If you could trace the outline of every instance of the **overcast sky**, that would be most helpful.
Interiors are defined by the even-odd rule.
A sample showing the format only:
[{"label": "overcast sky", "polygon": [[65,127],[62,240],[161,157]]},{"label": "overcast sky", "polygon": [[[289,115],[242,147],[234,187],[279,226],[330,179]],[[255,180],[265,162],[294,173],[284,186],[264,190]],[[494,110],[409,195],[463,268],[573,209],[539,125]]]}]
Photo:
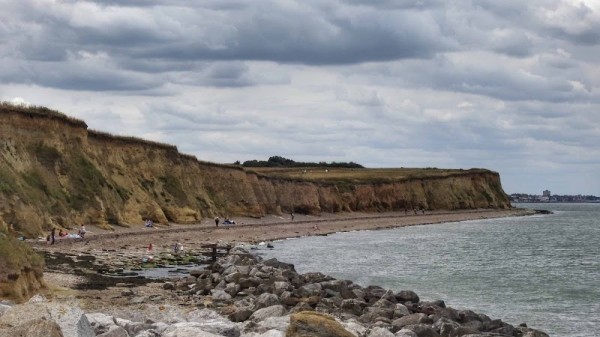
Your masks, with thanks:
[{"label": "overcast sky", "polygon": [[600,0],[479,0],[475,1],[413,0],[249,0],[245,1],[123,0],[85,1],[63,0],[0,0],[0,100],[47,106],[84,120],[92,129],[169,143],[202,160],[229,163],[278,155],[298,161],[352,161],[371,167],[487,168],[499,172],[505,191],[539,194],[546,188],[554,194],[600,194]]}]

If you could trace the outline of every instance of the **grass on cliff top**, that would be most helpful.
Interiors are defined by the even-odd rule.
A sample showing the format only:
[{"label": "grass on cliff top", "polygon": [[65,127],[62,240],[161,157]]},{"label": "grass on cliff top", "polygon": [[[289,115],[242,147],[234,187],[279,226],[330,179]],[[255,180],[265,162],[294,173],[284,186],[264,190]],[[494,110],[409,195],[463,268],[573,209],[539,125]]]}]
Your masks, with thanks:
[{"label": "grass on cliff top", "polygon": [[309,167],[305,168],[266,168],[253,168],[249,170],[265,176],[277,178],[296,180],[315,182],[338,183],[342,182],[363,183],[380,183],[411,180],[418,179],[439,178],[477,173],[488,173],[492,171],[484,169],[468,169],[470,170],[456,169],[420,168],[327,168],[313,168]]}]

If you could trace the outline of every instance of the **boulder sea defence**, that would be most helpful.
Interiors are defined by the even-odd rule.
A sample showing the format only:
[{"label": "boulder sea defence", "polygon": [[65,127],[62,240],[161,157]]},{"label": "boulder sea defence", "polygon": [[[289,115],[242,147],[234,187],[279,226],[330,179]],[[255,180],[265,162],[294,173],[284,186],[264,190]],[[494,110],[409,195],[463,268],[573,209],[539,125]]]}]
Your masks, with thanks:
[{"label": "boulder sea defence", "polygon": [[38,336],[29,331],[42,325],[55,336],[184,337],[188,336],[227,337],[436,337],[468,336],[473,337],[495,336],[500,337],[548,337],[546,333],[530,328],[523,324],[517,326],[468,310],[459,310],[449,307],[441,300],[429,302],[420,300],[419,296],[410,290],[396,292],[376,286],[363,287],[346,280],[338,280],[321,273],[298,274],[292,265],[280,262],[275,259],[264,260],[240,248],[234,248],[228,256],[220,259],[208,269],[177,280],[164,289],[180,297],[186,305],[173,305],[155,302],[152,298],[137,297],[130,307],[119,308],[111,307],[111,312],[84,313],[74,304],[48,302],[38,296],[23,305],[0,305],[0,336],[15,336],[16,332],[29,336]]},{"label": "boulder sea defence", "polygon": [[111,225],[126,226],[143,223],[144,219],[151,219],[156,223],[196,223],[203,218],[212,218],[218,215],[260,217],[270,214],[296,213],[317,214],[324,212],[378,212],[411,209],[444,210],[485,208],[510,209],[510,201],[502,189],[498,173],[484,169],[456,170],[430,170],[435,174],[422,176],[408,176],[401,179],[374,179],[370,181],[347,180],[335,182],[303,180],[272,176],[247,170],[239,166],[209,163],[179,152],[175,146],[131,137],[117,136],[88,129],[84,122],[46,108],[32,108],[0,105],[0,226],[11,224],[22,234],[36,236],[52,227],[70,228],[78,224],[91,224],[103,227]]}]

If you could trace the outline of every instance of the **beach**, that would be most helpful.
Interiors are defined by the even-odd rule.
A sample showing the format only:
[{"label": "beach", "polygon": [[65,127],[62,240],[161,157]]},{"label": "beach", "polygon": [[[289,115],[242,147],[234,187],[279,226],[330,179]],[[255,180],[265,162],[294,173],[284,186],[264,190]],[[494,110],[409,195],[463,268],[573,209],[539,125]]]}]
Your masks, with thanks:
[{"label": "beach", "polygon": [[[323,214],[317,217],[304,215],[270,216],[258,219],[236,218],[236,225],[215,225],[214,219],[205,219],[198,224],[127,228],[117,228],[111,231],[89,226],[85,239],[60,239],[53,245],[40,242],[34,243],[35,249],[46,254],[45,280],[48,287],[42,294],[48,299],[35,300],[41,311],[47,310],[63,330],[72,328],[74,320],[84,315],[91,324],[82,328],[95,335],[127,331],[129,335],[178,336],[182,333],[209,331],[220,336],[287,336],[302,315],[315,315],[313,324],[319,325],[322,319],[336,320],[340,331],[350,331],[353,336],[372,336],[371,329],[383,329],[388,335],[413,336],[415,332],[432,334],[452,331],[491,332],[507,335],[548,336],[524,325],[514,326],[501,320],[446,306],[443,300],[424,301],[411,289],[388,289],[375,285],[363,286],[350,280],[337,279],[321,272],[298,273],[292,264],[261,256],[266,247],[256,248],[271,241],[277,249],[282,243],[274,240],[295,237],[324,240],[328,234],[342,232],[354,235],[384,233],[384,229],[431,224],[452,225],[469,220],[492,219],[536,214],[532,209],[497,210],[443,211],[407,214],[403,212],[370,214]],[[166,269],[165,260],[183,257],[173,252],[173,243],[183,243],[185,250],[184,258],[201,256],[203,247],[209,244],[233,247],[226,256],[209,265],[183,265],[186,274],[157,279],[127,275],[131,272],[142,272],[147,257],[154,256],[153,269]],[[16,312],[6,317],[14,317],[28,307],[16,306],[5,310]],[[64,313],[66,307],[73,312],[66,318],[53,312]],[[325,253],[318,258],[328,258]]]},{"label": "beach", "polygon": [[317,216],[295,214],[293,221],[290,214],[280,215],[271,215],[261,218],[234,218],[236,224],[215,226],[214,219],[203,219],[200,223],[181,225],[182,224],[156,225],[152,228],[145,228],[142,223],[138,226],[124,227],[113,226],[113,230],[102,229],[92,226],[87,226],[88,230],[85,240],[69,239],[59,239],[55,245],[38,244],[38,248],[45,250],[71,250],[122,249],[144,251],[150,243],[156,248],[170,249],[177,241],[189,247],[213,243],[229,244],[234,245],[243,243],[252,244],[280,239],[316,235],[325,235],[338,232],[362,230],[373,230],[409,226],[492,218],[531,215],[534,210],[513,208],[506,210],[487,209],[448,211],[428,211],[416,214],[412,212],[360,213],[328,213]]},{"label": "beach", "polygon": [[[157,255],[170,253],[174,244],[178,242],[183,244],[187,254],[199,254],[203,245],[214,244],[221,246],[248,246],[280,239],[300,237],[323,236],[333,233],[367,230],[377,230],[401,227],[456,222],[461,221],[531,215],[534,210],[513,208],[508,210],[471,210],[426,212],[417,214],[413,212],[355,213],[322,214],[318,216],[295,214],[293,222],[290,214],[280,215],[271,215],[261,218],[235,218],[236,225],[215,225],[214,219],[204,219],[200,223],[187,225],[173,224],[168,226],[156,225],[152,228],[146,228],[142,225],[134,227],[116,227],[112,230],[106,230],[87,225],[88,232],[85,239],[58,239],[54,245],[49,245],[45,242],[34,242],[35,250],[74,256],[92,256],[102,265],[117,267],[127,265],[131,266],[131,261],[138,261],[148,254]],[[143,282],[134,285],[125,280],[110,278],[101,278],[96,274],[54,265],[48,261],[44,276],[50,290],[47,295],[56,299],[74,296],[78,298],[85,309],[105,311],[112,307],[126,307],[130,304],[127,298],[119,295],[133,287],[140,293],[160,295],[164,293],[161,283]],[[162,297],[166,303],[184,305],[183,301],[179,298]],[[147,249],[152,245],[152,253]]]}]

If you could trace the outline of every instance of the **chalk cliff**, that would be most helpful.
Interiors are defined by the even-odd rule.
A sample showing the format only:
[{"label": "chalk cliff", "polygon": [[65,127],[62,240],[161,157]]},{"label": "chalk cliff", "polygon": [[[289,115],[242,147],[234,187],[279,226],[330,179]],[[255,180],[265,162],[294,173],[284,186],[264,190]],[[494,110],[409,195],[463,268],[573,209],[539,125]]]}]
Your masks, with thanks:
[{"label": "chalk cliff", "polygon": [[415,207],[435,209],[510,208],[509,199],[502,189],[498,173],[484,169],[460,170],[437,176],[346,184],[282,178],[252,172],[237,166],[203,162],[192,156],[179,153],[176,147],[129,137],[116,136],[89,130],[84,122],[45,108],[27,108],[1,105],[0,113],[0,226],[14,223],[16,230],[29,234],[38,234],[52,226],[71,228],[81,223],[104,226],[111,225],[125,226],[143,224],[143,218],[150,218],[159,223],[193,223],[204,217],[219,215],[260,217],[269,214],[278,214],[293,210],[298,213],[343,212],[359,211],[368,212],[402,210]]}]

